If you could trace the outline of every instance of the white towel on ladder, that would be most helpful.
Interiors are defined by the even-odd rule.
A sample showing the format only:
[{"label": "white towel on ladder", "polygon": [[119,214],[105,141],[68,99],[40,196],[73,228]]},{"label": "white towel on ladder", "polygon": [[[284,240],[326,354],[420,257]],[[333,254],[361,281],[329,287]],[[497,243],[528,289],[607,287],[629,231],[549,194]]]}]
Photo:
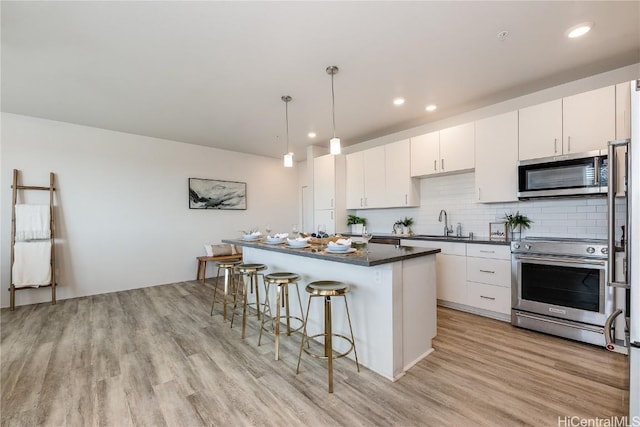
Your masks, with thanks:
[{"label": "white towel on ladder", "polygon": [[51,282],[51,240],[42,240],[44,241],[15,242],[14,249],[13,284],[17,287],[36,287],[44,285],[49,285]]},{"label": "white towel on ladder", "polygon": [[48,239],[51,237],[50,224],[50,207],[47,205],[37,205],[15,204],[15,227],[16,233],[15,238],[20,241],[27,240]]}]

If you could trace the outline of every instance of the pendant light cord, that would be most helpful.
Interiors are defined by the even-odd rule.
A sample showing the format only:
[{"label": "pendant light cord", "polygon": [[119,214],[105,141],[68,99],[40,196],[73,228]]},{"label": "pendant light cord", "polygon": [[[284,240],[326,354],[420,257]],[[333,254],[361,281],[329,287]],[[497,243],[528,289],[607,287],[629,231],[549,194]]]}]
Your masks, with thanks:
[{"label": "pendant light cord", "polygon": [[288,155],[289,151],[289,131],[288,112],[288,102],[289,101],[285,102],[285,106],[286,124],[286,152]]}]

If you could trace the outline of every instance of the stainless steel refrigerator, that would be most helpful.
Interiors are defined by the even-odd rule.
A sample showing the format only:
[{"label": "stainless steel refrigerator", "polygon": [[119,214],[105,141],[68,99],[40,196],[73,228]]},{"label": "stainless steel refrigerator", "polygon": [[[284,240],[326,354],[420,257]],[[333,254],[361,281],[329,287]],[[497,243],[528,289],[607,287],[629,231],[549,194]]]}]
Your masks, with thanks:
[{"label": "stainless steel refrigerator", "polygon": [[[628,347],[629,361],[629,425],[640,425],[640,80],[630,82],[631,104],[630,115],[631,139],[609,142],[609,189],[608,193],[609,241],[609,285],[624,293],[626,302],[623,309],[618,310],[608,319],[605,336],[608,350],[616,350],[615,332],[612,328],[616,316],[624,317],[624,322],[618,323],[624,325],[625,333],[624,345]],[[619,166],[625,169],[626,185],[625,199],[620,210],[620,189],[616,187]],[[623,251],[624,267],[616,275],[616,256]],[[617,234],[623,225],[625,227],[623,234]],[[627,235],[621,243],[620,237]],[[626,147],[626,157],[624,152]]]}]

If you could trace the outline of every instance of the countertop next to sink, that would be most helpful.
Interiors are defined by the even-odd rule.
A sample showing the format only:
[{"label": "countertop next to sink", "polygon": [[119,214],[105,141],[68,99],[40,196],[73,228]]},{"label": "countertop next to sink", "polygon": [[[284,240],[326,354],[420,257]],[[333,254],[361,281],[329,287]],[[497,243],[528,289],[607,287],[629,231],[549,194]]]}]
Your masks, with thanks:
[{"label": "countertop next to sink", "polygon": [[[431,235],[404,235],[388,233],[374,233],[372,237],[385,237],[409,240],[434,241],[457,242],[462,243],[483,244],[504,245],[508,246],[512,242],[509,240],[503,241],[493,240],[489,240],[485,237],[474,237],[472,240],[467,237],[463,237],[449,236],[450,237]],[[340,235],[357,237],[360,235],[347,232],[345,233],[340,233]]]}]

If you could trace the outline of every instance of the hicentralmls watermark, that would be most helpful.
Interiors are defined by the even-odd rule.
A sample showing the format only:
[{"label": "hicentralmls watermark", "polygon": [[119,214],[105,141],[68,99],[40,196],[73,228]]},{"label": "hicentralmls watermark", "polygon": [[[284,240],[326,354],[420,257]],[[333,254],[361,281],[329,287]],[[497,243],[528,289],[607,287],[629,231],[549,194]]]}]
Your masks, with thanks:
[{"label": "hicentralmls watermark", "polygon": [[632,417],[624,416],[600,417],[592,418],[585,418],[577,416],[558,416],[558,421],[557,426],[560,427],[640,427],[640,417],[636,416]]}]

